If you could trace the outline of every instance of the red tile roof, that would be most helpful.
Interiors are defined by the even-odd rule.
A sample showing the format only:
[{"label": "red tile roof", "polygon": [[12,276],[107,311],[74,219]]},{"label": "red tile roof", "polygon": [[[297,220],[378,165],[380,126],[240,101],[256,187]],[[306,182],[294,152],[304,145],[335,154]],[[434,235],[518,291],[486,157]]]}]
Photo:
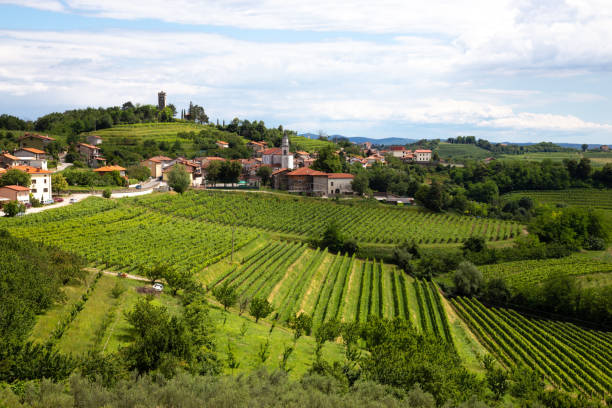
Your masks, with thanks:
[{"label": "red tile roof", "polygon": [[30,189],[26,187],[22,186],[14,185],[9,185],[1,187],[3,188],[7,188],[16,191],[30,191]]},{"label": "red tile roof", "polygon": [[403,151],[406,149],[402,146],[391,146],[390,149],[392,151]]},{"label": "red tile roof", "polygon": [[280,148],[270,148],[262,151],[262,155],[281,155],[282,153],[282,149]]},{"label": "red tile roof", "polygon": [[55,141],[55,139],[50,137],[46,135],[35,134],[31,133],[26,133],[21,137],[20,136],[19,140],[25,139],[31,137],[37,138],[42,140]]},{"label": "red tile roof", "polygon": [[288,172],[288,176],[327,176],[327,173],[326,173],[311,169],[310,167],[302,167],[300,168],[289,173]]},{"label": "red tile roof", "polygon": [[42,150],[34,148],[25,147],[18,150],[23,150],[36,154],[46,154],[46,152]]},{"label": "red tile roof", "polygon": [[174,160],[170,158],[165,156],[154,156],[147,160],[156,161],[171,161]]},{"label": "red tile roof", "polygon": [[78,145],[83,146],[89,149],[99,149],[98,147],[85,143],[78,143]]},{"label": "red tile roof", "polygon": [[258,145],[263,147],[264,145],[265,144],[255,141],[250,141],[246,144],[253,144]]},{"label": "red tile roof", "polygon": [[354,175],[347,173],[327,173],[328,178],[333,179],[353,179],[354,177]]},{"label": "red tile roof", "polygon": [[225,144],[223,145],[227,145],[230,143],[220,140],[219,140],[215,143]]},{"label": "red tile roof", "polygon": [[4,153],[1,155],[11,160],[21,160],[18,157],[14,156],[9,153]]},{"label": "red tile roof", "polygon": [[19,166],[14,166],[10,169],[16,169],[25,172],[29,174],[52,174],[52,172],[50,171],[30,166],[25,165],[21,165]]},{"label": "red tile roof", "polygon": [[422,149],[418,150],[415,150],[414,153],[432,153],[432,151],[428,149]]},{"label": "red tile roof", "polygon": [[105,166],[92,170],[95,172],[104,172],[121,171],[125,171],[126,169],[120,166],[112,165],[110,166]]},{"label": "red tile roof", "polygon": [[285,168],[281,168],[277,170],[276,170],[271,173],[271,175],[275,175],[284,171],[286,171],[289,169]]}]

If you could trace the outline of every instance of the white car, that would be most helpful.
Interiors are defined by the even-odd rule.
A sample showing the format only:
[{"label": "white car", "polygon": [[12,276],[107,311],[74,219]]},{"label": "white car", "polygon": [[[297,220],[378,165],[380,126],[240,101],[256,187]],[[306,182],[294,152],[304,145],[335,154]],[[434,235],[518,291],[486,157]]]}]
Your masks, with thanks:
[{"label": "white car", "polygon": [[158,292],[162,292],[164,287],[161,283],[156,283],[152,286],[154,290]]},{"label": "white car", "polygon": [[71,204],[74,203],[78,202],[77,201],[75,198],[71,198],[69,201]]},{"label": "white car", "polygon": [[47,201],[46,199],[43,203],[43,204],[48,205],[56,203],[53,201],[55,200],[49,199]]}]

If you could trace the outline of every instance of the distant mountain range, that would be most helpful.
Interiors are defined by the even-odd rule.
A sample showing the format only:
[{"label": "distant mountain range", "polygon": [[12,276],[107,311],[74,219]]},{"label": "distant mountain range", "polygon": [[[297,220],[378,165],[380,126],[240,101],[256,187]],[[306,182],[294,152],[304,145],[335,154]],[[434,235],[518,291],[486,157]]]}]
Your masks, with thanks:
[{"label": "distant mountain range", "polygon": [[[328,135],[328,139],[339,138],[344,138],[349,140],[354,143],[359,144],[369,142],[373,144],[389,146],[390,145],[405,145],[415,143],[418,139],[392,137],[379,139],[364,137],[349,137],[341,135]],[[578,143],[554,143],[558,146],[580,150],[582,144]],[[533,145],[538,143],[534,142],[519,143],[511,142],[503,142],[501,143],[523,146]],[[299,135],[313,139],[317,139],[320,135],[311,133],[305,133]],[[589,144],[589,149],[597,149],[602,145],[598,144]]]}]

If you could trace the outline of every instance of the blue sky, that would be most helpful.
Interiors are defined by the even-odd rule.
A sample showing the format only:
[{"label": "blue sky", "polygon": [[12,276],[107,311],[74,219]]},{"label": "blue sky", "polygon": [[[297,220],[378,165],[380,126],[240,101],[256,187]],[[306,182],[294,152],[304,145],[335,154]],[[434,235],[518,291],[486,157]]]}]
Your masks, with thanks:
[{"label": "blue sky", "polygon": [[0,0],[0,112],[31,119],[49,112],[89,106],[117,106],[128,100],[138,103],[156,103],[156,93],[162,89],[179,109],[187,106],[190,100],[204,106],[211,119],[230,120],[234,117],[263,120],[270,126],[282,125],[296,131],[372,137],[443,138],[459,135],[474,135],[494,141],[538,141],[612,143],[612,7],[609,0],[431,0],[427,2],[386,0],[366,1],[228,0],[224,1],[164,0],[133,1],[103,0]]}]

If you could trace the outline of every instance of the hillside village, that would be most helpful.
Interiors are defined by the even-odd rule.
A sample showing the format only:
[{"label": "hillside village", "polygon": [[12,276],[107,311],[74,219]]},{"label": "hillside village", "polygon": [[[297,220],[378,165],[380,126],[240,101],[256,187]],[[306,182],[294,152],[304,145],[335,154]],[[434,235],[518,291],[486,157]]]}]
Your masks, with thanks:
[{"label": "hillside village", "polygon": [[[256,188],[266,183],[273,189],[302,194],[327,197],[337,195],[353,195],[352,183],[355,175],[347,172],[323,172],[312,168],[318,157],[318,152],[292,149],[286,131],[279,147],[269,146],[266,141],[247,140],[246,145],[250,152],[250,158],[232,159],[216,156],[201,156],[190,158],[158,155],[142,160],[139,164],[149,170],[151,180],[159,181],[158,186],[168,183],[168,176],[174,168],[180,167],[187,171],[191,188],[207,188],[219,186]],[[26,131],[19,139],[19,147],[12,152],[6,151],[0,153],[0,176],[10,171],[20,171],[29,174],[31,186],[7,185],[0,188],[0,204],[12,201],[17,201],[29,207],[33,203],[45,205],[54,203],[51,174],[59,173],[73,163],[67,162],[69,148],[72,152],[71,161],[81,161],[99,177],[107,175],[121,181],[117,182],[117,187],[128,187],[127,169],[115,164],[110,164],[103,154],[104,138],[94,134],[88,134],[64,150],[58,151],[55,137]],[[342,146],[333,151],[349,165],[354,165],[367,169],[375,165],[385,165],[389,158],[395,158],[407,163],[428,164],[432,162],[432,151],[428,149],[408,150],[403,145],[380,149],[367,142],[355,147],[361,154],[346,153]],[[232,162],[234,174],[229,177],[219,177],[218,164]],[[230,148],[230,143],[223,140],[215,140],[216,147],[221,150]],[[49,168],[48,161],[53,160],[59,168]],[[165,105],[165,100],[160,97],[159,103]]]}]

